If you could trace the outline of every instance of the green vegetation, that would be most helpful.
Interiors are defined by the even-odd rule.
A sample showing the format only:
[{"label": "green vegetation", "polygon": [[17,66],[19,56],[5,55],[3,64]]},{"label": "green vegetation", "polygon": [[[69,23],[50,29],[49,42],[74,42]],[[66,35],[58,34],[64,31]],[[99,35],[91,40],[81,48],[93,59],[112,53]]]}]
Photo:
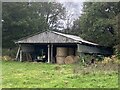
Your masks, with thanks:
[{"label": "green vegetation", "polygon": [[38,32],[42,32],[49,29],[57,29],[55,28],[59,27],[58,20],[62,19],[64,16],[65,10],[62,4],[53,2],[20,2],[3,2],[2,7],[2,20],[3,18],[2,26],[3,24],[2,33],[2,40],[3,40],[2,44],[3,48],[14,48],[16,46],[13,41],[27,36]]},{"label": "green vegetation", "polygon": [[83,14],[74,22],[74,26],[73,29],[76,29],[76,33],[80,36],[86,39],[87,40],[98,43],[98,44],[106,46],[116,46],[114,45],[118,44],[118,34],[120,35],[118,26],[120,25],[118,23],[119,19],[118,21],[118,17],[120,13],[119,11],[120,11],[119,5],[120,7],[120,2],[112,2],[114,3],[108,2],[84,2],[83,7]]},{"label": "green vegetation", "polygon": [[[5,88],[118,88],[118,72],[117,65],[115,64],[112,65],[114,66],[104,65],[94,65],[86,67],[80,66],[79,64],[65,65],[50,64],[44,63],[26,62],[5,61],[4,62],[3,60],[2,66],[3,64],[3,72],[2,70],[3,78],[2,87]],[[106,68],[107,67],[109,68]]]},{"label": "green vegetation", "polygon": [[116,51],[115,50],[116,55],[120,56],[120,38],[119,40],[120,36],[120,18],[119,20],[120,16],[120,2],[84,2],[83,5],[83,12],[81,16],[76,20],[74,21],[73,28],[72,28],[70,33],[72,33],[73,35],[73,33],[78,35],[86,40],[97,43],[100,45],[105,46],[109,46],[115,49]]},{"label": "green vegetation", "polygon": [[8,49],[3,49],[2,47],[2,56],[8,56],[12,58],[15,58],[17,51],[18,48],[10,49],[12,50]]},{"label": "green vegetation", "polygon": [[[3,51],[3,55],[2,59],[4,59],[3,64],[2,63],[3,68],[2,72],[3,76],[2,78],[3,80],[2,84],[3,84],[2,88],[63,88],[61,87],[68,88],[117,88],[118,86],[118,65],[114,63],[105,63],[112,59],[108,58],[106,62],[106,58],[103,63],[91,65],[84,65],[84,66],[78,63],[79,64],[67,65],[62,65],[42,63],[24,62],[18,62],[12,61],[16,54],[17,49],[16,46],[13,41],[25,36],[31,35],[31,34],[39,32],[42,32],[48,29],[53,30],[59,30],[56,28],[60,28],[61,24],[60,26],[59,20],[65,20],[66,11],[62,4],[53,2],[40,2],[42,3],[35,2],[27,3],[29,2],[14,3],[16,2],[7,3],[9,2],[4,2],[2,8],[3,9],[2,16],[3,22],[2,20],[3,27],[2,31]],[[86,2],[84,3],[83,4],[83,12],[81,16],[76,20],[74,21],[73,25],[74,26],[69,28],[71,29],[65,32],[76,34],[86,40],[97,43],[104,46],[111,46],[113,49],[117,57],[120,58],[120,23],[119,16],[120,18],[120,2]],[[63,31],[65,31],[65,28],[63,28]]]},{"label": "green vegetation", "polygon": [[[66,22],[67,12],[65,7],[61,3],[53,2],[18,2],[20,3],[12,2],[4,2],[2,5],[2,20],[3,18],[2,25],[2,47],[7,49],[10,48],[14,49],[16,46],[13,41],[21,38],[38,32],[42,32],[48,30],[48,29],[51,30],[61,31],[60,28],[63,29],[62,32],[66,31],[66,33],[76,34],[84,39],[98,44],[104,46],[108,46],[112,48],[117,56],[120,58],[120,24],[120,19],[119,21],[120,15],[120,2],[84,2],[83,4],[83,8],[82,13],[79,18],[76,19],[78,20],[72,20],[74,21],[73,26],[69,27],[68,31],[64,26],[63,23],[62,23],[58,21],[62,20]],[[69,22],[70,17],[71,18],[70,15],[67,22]],[[70,23],[71,25],[73,24],[71,23]],[[70,26],[69,23],[68,26]]]}]

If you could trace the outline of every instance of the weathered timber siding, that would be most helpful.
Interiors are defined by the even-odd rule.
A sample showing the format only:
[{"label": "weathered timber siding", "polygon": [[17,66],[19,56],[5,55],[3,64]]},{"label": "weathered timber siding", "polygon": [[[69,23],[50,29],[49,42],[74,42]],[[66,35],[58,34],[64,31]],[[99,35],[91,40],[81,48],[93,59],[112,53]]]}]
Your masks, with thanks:
[{"label": "weathered timber siding", "polygon": [[84,45],[79,44],[78,47],[78,52],[93,53],[99,53],[100,51],[97,47],[93,47]]},{"label": "weathered timber siding", "polygon": [[78,52],[88,53],[92,53],[90,54],[94,53],[98,54],[96,53],[101,54],[109,54],[107,55],[112,54],[112,50],[109,50],[111,49],[101,47],[91,46],[86,45],[78,44]]},{"label": "weathered timber siding", "polygon": [[20,41],[17,42],[22,43],[75,43],[75,40],[74,40],[70,38],[64,37],[60,35],[55,34],[50,32],[43,32],[43,33],[33,36],[30,37]]},{"label": "weathered timber siding", "polygon": [[34,52],[35,50],[34,46],[33,45],[23,44],[25,45],[21,45],[21,48],[23,52]]}]

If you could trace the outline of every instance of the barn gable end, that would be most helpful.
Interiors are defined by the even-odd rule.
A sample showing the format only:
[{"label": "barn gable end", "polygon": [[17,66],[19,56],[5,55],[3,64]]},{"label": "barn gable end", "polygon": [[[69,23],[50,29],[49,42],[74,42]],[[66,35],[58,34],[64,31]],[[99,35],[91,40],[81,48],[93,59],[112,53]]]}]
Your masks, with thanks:
[{"label": "barn gable end", "polygon": [[54,33],[49,31],[50,32],[44,32],[30,37],[20,40],[17,42],[15,43],[73,43],[77,42],[77,41],[70,38],[68,38],[64,36]]}]

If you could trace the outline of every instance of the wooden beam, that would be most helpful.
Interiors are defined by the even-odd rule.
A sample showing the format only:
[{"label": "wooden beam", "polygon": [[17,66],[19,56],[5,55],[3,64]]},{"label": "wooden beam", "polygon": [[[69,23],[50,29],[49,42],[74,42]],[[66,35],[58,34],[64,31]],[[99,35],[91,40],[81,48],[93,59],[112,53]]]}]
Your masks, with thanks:
[{"label": "wooden beam", "polygon": [[22,62],[22,50],[20,50],[20,62]]},{"label": "wooden beam", "polygon": [[48,63],[50,63],[50,45],[48,45]]},{"label": "wooden beam", "polygon": [[51,61],[53,64],[53,44],[51,44]]},{"label": "wooden beam", "polygon": [[78,43],[77,46],[77,53],[80,52],[80,48]]},{"label": "wooden beam", "polygon": [[19,46],[16,56],[15,60],[18,60],[18,58],[20,51],[20,46]]}]

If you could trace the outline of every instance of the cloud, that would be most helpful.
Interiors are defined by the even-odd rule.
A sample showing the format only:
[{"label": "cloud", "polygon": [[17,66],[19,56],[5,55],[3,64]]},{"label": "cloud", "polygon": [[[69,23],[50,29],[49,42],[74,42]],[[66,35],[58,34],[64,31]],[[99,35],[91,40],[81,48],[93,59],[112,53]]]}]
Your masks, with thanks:
[{"label": "cloud", "polygon": [[72,18],[73,16],[73,18],[77,18],[81,15],[82,11],[82,9],[83,5],[82,7],[83,3],[81,2],[64,2],[62,3],[64,7],[65,7],[67,12],[69,12],[66,14],[73,14]]},{"label": "cloud", "polygon": [[[60,21],[61,22],[62,22],[65,28],[66,28],[66,27],[68,24],[69,21],[69,25],[72,26],[73,25],[73,21],[77,19],[82,13],[83,2],[78,0],[65,0],[67,1],[63,0],[59,0],[61,1],[57,1],[59,2],[64,5],[62,6],[66,8],[66,20]],[[69,1],[70,1],[70,2],[69,3]]]}]

